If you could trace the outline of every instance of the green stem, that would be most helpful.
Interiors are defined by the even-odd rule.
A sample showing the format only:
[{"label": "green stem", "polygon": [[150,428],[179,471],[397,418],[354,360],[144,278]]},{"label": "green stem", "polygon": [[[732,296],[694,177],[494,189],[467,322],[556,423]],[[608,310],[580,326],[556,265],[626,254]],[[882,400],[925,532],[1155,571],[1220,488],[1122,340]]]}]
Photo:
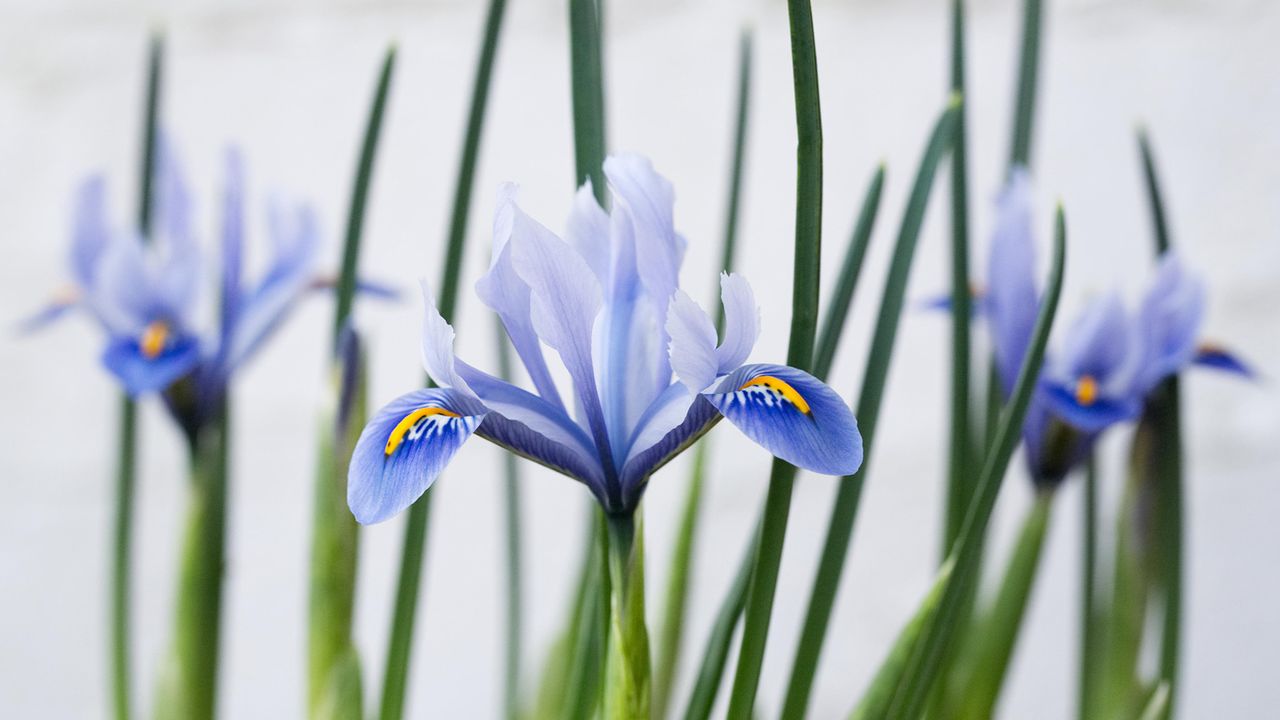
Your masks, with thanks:
[{"label": "green stem", "polygon": [[358,562],[359,528],[347,505],[346,474],[355,445],[365,424],[367,403],[366,365],[353,335],[348,342],[352,344],[336,357],[331,373],[330,405],[320,425],[319,455],[314,493],[309,604],[309,673],[308,710],[312,720],[358,720],[363,712],[362,688],[358,656],[353,642],[352,631]]},{"label": "green stem", "polygon": [[951,145],[959,98],[954,98],[937,122],[922,160],[907,204],[881,302],[856,413],[863,439],[864,464],[855,474],[841,478],[832,507],[822,554],[812,587],[804,621],[795,653],[782,714],[785,719],[802,718],[806,712],[818,663],[852,535],[868,465],[869,453],[872,448],[908,279],[936,168]]},{"label": "green stem", "polygon": [[577,606],[577,615],[571,618],[576,627],[570,636],[572,640],[567,686],[568,694],[565,698],[563,716],[574,720],[584,720],[591,717],[598,704],[601,675],[600,671],[605,657],[604,648],[608,636],[607,563],[607,550],[608,540],[604,530],[603,513],[592,504],[588,537]]},{"label": "green stem", "polygon": [[428,517],[433,494],[427,492],[411,506],[407,514],[391,625],[388,637],[386,670],[382,690],[379,720],[400,720],[403,716],[410,650],[416,622],[416,609],[422,569]]},{"label": "green stem", "polygon": [[185,531],[183,537],[171,659],[160,685],[156,716],[158,720],[212,720],[215,716],[220,639],[222,589],[225,564],[225,533],[227,502],[227,412],[225,407],[217,414],[217,420],[201,430],[195,439],[191,457],[192,478]]},{"label": "green stem", "polygon": [[[808,0],[788,0],[797,135],[797,196],[794,253],[792,314],[787,364],[803,370],[811,368],[817,320],[820,264],[823,177],[822,158],[822,132],[817,65],[811,8]],[[727,717],[733,720],[747,720],[753,715],[785,537],[796,467],[777,459],[772,467],[755,560],[744,612],[742,643]]]},{"label": "green stem", "polygon": [[635,517],[612,515],[608,517],[610,597],[610,641],[608,647],[608,686],[605,703],[605,717],[609,720],[650,720],[650,659],[644,607],[644,561],[642,527]]}]

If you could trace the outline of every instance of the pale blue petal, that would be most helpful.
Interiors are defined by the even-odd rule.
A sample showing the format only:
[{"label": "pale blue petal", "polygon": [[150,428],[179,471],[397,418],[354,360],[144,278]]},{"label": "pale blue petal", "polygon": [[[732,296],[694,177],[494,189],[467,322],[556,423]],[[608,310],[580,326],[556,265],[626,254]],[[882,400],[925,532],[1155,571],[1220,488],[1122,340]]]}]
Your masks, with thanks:
[{"label": "pale blue petal", "polygon": [[[799,467],[827,475],[851,475],[861,464],[863,455],[862,440],[852,411],[833,390],[809,374],[787,366],[757,364],[745,366],[726,377],[716,389],[702,395],[748,437],[778,457]],[[765,386],[748,384],[764,378],[774,378],[789,386],[809,408],[806,413],[782,391]]]},{"label": "pale blue petal", "polygon": [[514,347],[538,392],[551,403],[563,408],[563,402],[546,363],[541,344],[532,324],[530,288],[512,267],[512,252],[509,241],[518,209],[515,202],[516,188],[515,184],[505,184],[500,189],[494,224],[494,252],[490,270],[476,284],[477,296],[499,316]]},{"label": "pale blue petal", "polygon": [[[402,396],[384,407],[369,421],[356,444],[348,474],[348,504],[357,521],[366,524],[381,522],[406,509],[424,493],[485,417],[485,408],[476,400],[455,390],[444,388],[422,389]],[[406,422],[412,422],[397,443],[388,444],[396,428]],[[450,414],[417,414],[423,409],[440,409]]]},{"label": "pale blue petal", "polygon": [[557,350],[570,376],[587,419],[599,455],[607,461],[606,476],[613,473],[612,455],[600,397],[596,384],[592,354],[594,325],[602,307],[602,291],[586,261],[570,246],[516,207],[513,214],[513,228],[510,242],[515,269],[531,290],[531,318],[536,332],[543,342]]},{"label": "pale blue petal", "polygon": [[283,321],[310,285],[320,246],[319,234],[314,213],[310,208],[300,205],[286,209],[280,202],[274,201],[269,204],[268,227],[273,252],[267,271],[248,293],[243,294],[235,311],[227,351],[223,362],[224,372],[229,373],[248,359]]},{"label": "pale blue petal", "polygon": [[624,466],[621,475],[624,507],[633,507],[637,504],[650,476],[673,458],[692,444],[722,418],[721,412],[703,395],[690,397],[681,384],[675,383],[653,405],[655,413],[641,421],[640,432],[647,436],[645,429],[669,426],[671,414],[683,408],[684,417],[655,442],[650,443],[638,436],[633,452]]},{"label": "pale blue petal", "polygon": [[82,182],[77,192],[74,226],[72,234],[70,261],[74,280],[82,288],[89,288],[93,285],[100,257],[107,244],[110,233],[105,204],[105,183],[101,175],[94,175]]},{"label": "pale blue petal", "polygon": [[670,341],[670,364],[676,376],[692,395],[700,393],[711,385],[718,375],[716,332],[712,321],[690,296],[682,290],[678,290],[670,305],[666,324],[666,328]]},{"label": "pale blue petal", "polygon": [[428,375],[437,385],[458,390],[468,395],[474,395],[464,380],[459,376],[455,367],[454,344],[455,334],[453,328],[440,314],[425,280],[420,283],[424,306],[421,349],[423,365]]},{"label": "pale blue petal", "polygon": [[133,336],[155,317],[157,310],[147,258],[140,238],[134,234],[119,233],[112,236],[102,254],[99,270],[89,300],[95,311],[112,334],[120,336]]},{"label": "pale blue petal", "polygon": [[1075,383],[1066,383],[1047,380],[1042,383],[1045,403],[1054,415],[1073,427],[1083,432],[1092,433],[1100,432],[1113,424],[1135,418],[1141,409],[1140,399],[1129,394],[1113,394],[1101,395],[1087,403],[1080,402]]},{"label": "pale blue petal", "polygon": [[229,348],[233,329],[241,307],[243,261],[244,219],[243,167],[239,153],[233,150],[227,152],[225,160],[227,178],[223,194],[221,237],[222,263],[221,267],[220,320],[220,349],[224,351]]},{"label": "pale blue petal", "polygon": [[1133,375],[1136,368],[1138,348],[1134,328],[1118,295],[1113,292],[1091,301],[1065,334],[1058,353],[1048,363],[1045,375],[1058,385],[1072,389],[1080,379],[1088,377],[1097,383],[1099,393],[1123,404],[1132,393]]},{"label": "pale blue petal", "polygon": [[609,216],[600,206],[595,198],[590,178],[588,178],[576,193],[566,227],[566,239],[578,252],[592,269],[603,289],[610,286],[611,255],[611,233]]},{"label": "pale blue petal", "polygon": [[1003,392],[1007,395],[1012,391],[1023,356],[1031,337],[1039,305],[1034,272],[1035,256],[1029,176],[1023,168],[1015,168],[997,203],[996,227],[993,235],[988,272],[988,306],[995,356]]},{"label": "pale blue petal", "polygon": [[716,352],[719,374],[726,374],[743,364],[749,356],[757,341],[760,330],[760,312],[752,290],[745,277],[736,273],[721,274],[721,301],[724,312],[724,338]]},{"label": "pale blue petal", "polygon": [[192,194],[185,178],[180,160],[167,133],[162,130],[157,137],[153,186],[152,236],[158,244],[170,246],[176,249],[193,249],[196,242],[192,227]]},{"label": "pale blue petal", "polygon": [[1155,279],[1143,301],[1139,317],[1139,327],[1142,333],[1142,359],[1135,387],[1139,393],[1146,393],[1164,378],[1178,372],[1194,358],[1205,305],[1204,287],[1200,280],[1185,270],[1177,257],[1172,253],[1167,253],[1161,260]]}]

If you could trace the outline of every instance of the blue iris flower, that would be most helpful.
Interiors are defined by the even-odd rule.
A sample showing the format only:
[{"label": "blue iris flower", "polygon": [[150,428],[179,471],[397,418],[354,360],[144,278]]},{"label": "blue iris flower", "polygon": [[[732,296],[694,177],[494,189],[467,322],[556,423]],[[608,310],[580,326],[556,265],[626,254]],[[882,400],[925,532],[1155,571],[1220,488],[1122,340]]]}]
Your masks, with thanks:
[{"label": "blue iris flower", "polygon": [[[389,403],[370,420],[357,443],[349,473],[349,506],[360,523],[375,523],[397,514],[423,494],[469,436],[477,435],[584,483],[609,513],[633,512],[651,475],[724,417],[776,456],[801,467],[831,475],[851,474],[862,461],[862,443],[852,411],[834,391],[808,373],[782,365],[744,364],[759,334],[759,314],[751,289],[741,275],[722,275],[721,292],[727,322],[719,343],[712,319],[677,286],[687,241],[673,229],[673,187],[642,157],[616,156],[604,163],[614,208],[608,214],[596,203],[589,184],[576,193],[564,240],[525,214],[516,203],[516,187],[506,184],[498,194],[491,267],[475,286],[479,298],[500,317],[535,389],[530,393],[454,358],[453,333],[424,289],[423,363],[437,387],[413,391]],[[573,393],[562,396],[544,354],[544,345],[559,354]]]},{"label": "blue iris flower", "polygon": [[26,323],[28,328],[43,326],[75,306],[87,311],[107,333],[107,345],[101,360],[132,397],[161,392],[185,431],[192,435],[220,409],[231,375],[281,322],[301,294],[312,285],[318,238],[314,216],[307,207],[272,204],[267,215],[272,254],[261,277],[251,284],[242,279],[244,223],[243,168],[236,152],[227,153],[226,182],[221,199],[220,254],[220,301],[215,333],[202,333],[196,310],[206,265],[192,229],[191,195],[177,160],[166,142],[158,144],[151,237],[146,241],[135,231],[110,226],[105,209],[105,185],[98,176],[86,181],[79,190],[72,242],[71,267],[76,288]]},{"label": "blue iris flower", "polygon": [[[1166,253],[1160,260],[1154,281],[1144,297],[1137,317],[1129,317],[1117,293],[1106,294],[1090,302],[1046,361],[1028,409],[1023,435],[1033,479],[1040,485],[1054,486],[1085,457],[1100,434],[1110,426],[1138,417],[1148,395],[1161,381],[1194,363],[1250,376],[1252,371],[1232,354],[1217,347],[1196,344],[1204,314],[1205,292],[1200,280],[1186,271],[1176,254]],[[997,202],[997,222],[992,242],[988,274],[989,288],[982,306],[990,324],[998,379],[1006,398],[1014,385],[1021,360],[1029,342],[1041,299],[1035,282],[1030,183],[1026,170],[1016,168]]]}]

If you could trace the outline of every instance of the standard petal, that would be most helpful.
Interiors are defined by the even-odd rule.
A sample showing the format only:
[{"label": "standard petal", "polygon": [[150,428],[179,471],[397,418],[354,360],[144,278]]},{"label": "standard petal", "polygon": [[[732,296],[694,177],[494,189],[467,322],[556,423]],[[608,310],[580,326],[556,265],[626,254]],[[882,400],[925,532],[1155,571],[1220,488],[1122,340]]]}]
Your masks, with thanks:
[{"label": "standard petal", "polygon": [[407,508],[424,493],[465,441],[476,429],[486,414],[484,406],[473,398],[448,388],[431,388],[408,393],[385,405],[367,424],[355,447],[348,474],[348,504],[357,521],[366,524],[381,522]]},{"label": "standard petal", "polygon": [[569,374],[589,424],[599,455],[611,462],[612,455],[592,358],[593,328],[602,306],[602,289],[585,260],[571,247],[517,207],[513,207],[513,226],[510,244],[515,270],[530,288],[530,307],[533,326],[540,339],[558,352]]},{"label": "standard petal", "polygon": [[557,406],[563,407],[563,403],[547,365],[540,341],[534,329],[531,314],[530,288],[512,266],[512,251],[509,242],[519,208],[515,205],[516,189],[515,184],[505,184],[500,189],[494,224],[494,253],[490,269],[476,284],[477,296],[499,316],[515,349],[539,394]]},{"label": "standard petal", "polygon": [[1161,260],[1153,283],[1143,301],[1139,317],[1143,347],[1136,384],[1137,393],[1146,393],[1164,378],[1179,371],[1191,361],[1195,353],[1205,305],[1205,291],[1200,280],[1185,270],[1177,256],[1168,252]]},{"label": "standard petal", "polygon": [[743,364],[749,356],[757,341],[760,330],[760,312],[751,287],[744,276],[734,273],[722,273],[721,278],[721,299],[724,315],[724,338],[716,352],[719,374],[726,374]]},{"label": "standard petal", "polygon": [[244,223],[243,166],[238,152],[231,150],[226,153],[225,163],[227,175],[223,198],[221,237],[221,259],[220,327],[222,347],[227,347],[241,306]]},{"label": "standard petal", "polygon": [[670,364],[676,376],[692,395],[700,393],[711,385],[718,375],[716,332],[712,321],[690,296],[682,290],[677,290],[669,308],[666,325],[666,330],[670,340]]},{"label": "standard petal", "polygon": [[600,206],[595,197],[589,177],[576,193],[566,226],[566,239],[578,252],[592,269],[604,289],[610,285],[611,249],[610,224],[608,215]]},{"label": "standard petal", "polygon": [[827,475],[851,475],[861,465],[863,454],[862,441],[853,413],[833,390],[809,374],[787,366],[759,364],[745,366],[726,377],[716,389],[702,395],[747,436],[780,458],[802,468]]},{"label": "standard petal", "polygon": [[453,347],[455,335],[453,328],[440,314],[424,279],[421,284],[424,309],[421,351],[424,368],[431,379],[440,386],[454,388],[468,395],[474,394],[456,371]]},{"label": "standard petal", "polygon": [[1125,404],[1132,393],[1137,347],[1134,328],[1118,295],[1114,292],[1091,301],[1065,334],[1060,350],[1048,364],[1045,374],[1053,383],[1069,389],[1083,383],[1091,390],[1083,394],[1086,402],[1095,396],[1114,399],[1118,404]]},{"label": "standard petal", "polygon": [[200,361],[200,350],[198,341],[192,336],[175,337],[166,344],[163,350],[152,356],[146,355],[135,337],[118,337],[111,340],[102,357],[103,364],[122,384],[127,394],[134,398],[152,392],[161,391],[196,368]]},{"label": "standard petal", "polygon": [[250,291],[241,295],[233,314],[227,347],[221,362],[223,372],[228,373],[248,359],[281,323],[293,308],[297,300],[309,288],[319,248],[319,234],[314,213],[310,208],[300,205],[286,209],[280,202],[274,201],[269,206],[268,225],[272,247],[272,255],[267,272]]},{"label": "standard petal", "polygon": [[90,289],[89,303],[112,335],[131,336],[140,331],[154,316],[156,309],[146,255],[140,237],[130,233],[119,233],[112,236],[103,252],[95,282]]},{"label": "standard petal", "polygon": [[1030,180],[1025,168],[1015,168],[997,202],[996,228],[993,234],[988,271],[988,309],[997,367],[1003,391],[1006,395],[1011,392],[1024,354],[1032,333],[1039,305],[1039,296],[1035,286],[1034,265],[1035,260],[1031,210]]},{"label": "standard petal", "polygon": [[75,282],[82,288],[92,287],[98,268],[98,261],[110,235],[105,206],[105,182],[100,175],[94,175],[82,182],[77,192],[74,226],[72,236],[70,262]]}]

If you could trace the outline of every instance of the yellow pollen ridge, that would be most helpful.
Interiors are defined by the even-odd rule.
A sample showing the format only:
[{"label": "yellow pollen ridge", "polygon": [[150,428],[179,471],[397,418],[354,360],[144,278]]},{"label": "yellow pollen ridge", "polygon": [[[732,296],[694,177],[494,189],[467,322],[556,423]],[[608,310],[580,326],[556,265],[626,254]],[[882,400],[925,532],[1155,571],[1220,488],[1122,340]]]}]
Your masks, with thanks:
[{"label": "yellow pollen ridge", "polygon": [[144,328],[139,341],[140,350],[145,359],[151,360],[159,356],[164,349],[169,335],[169,328],[166,322],[160,321],[153,321]]},{"label": "yellow pollen ridge", "polygon": [[422,418],[437,415],[441,415],[452,418],[461,417],[456,413],[437,407],[423,407],[415,410],[404,417],[396,426],[391,433],[386,444],[384,452],[386,456],[392,455],[403,442],[406,435]]},{"label": "yellow pollen ridge", "polygon": [[762,386],[777,392],[806,415],[811,415],[810,407],[806,400],[791,385],[780,379],[772,376],[762,375],[751,380],[742,385],[738,390],[744,390],[753,386]]},{"label": "yellow pollen ridge", "polygon": [[1098,385],[1096,379],[1089,375],[1085,375],[1078,380],[1075,391],[1075,398],[1078,404],[1086,407],[1090,406],[1096,402],[1098,394]]}]

